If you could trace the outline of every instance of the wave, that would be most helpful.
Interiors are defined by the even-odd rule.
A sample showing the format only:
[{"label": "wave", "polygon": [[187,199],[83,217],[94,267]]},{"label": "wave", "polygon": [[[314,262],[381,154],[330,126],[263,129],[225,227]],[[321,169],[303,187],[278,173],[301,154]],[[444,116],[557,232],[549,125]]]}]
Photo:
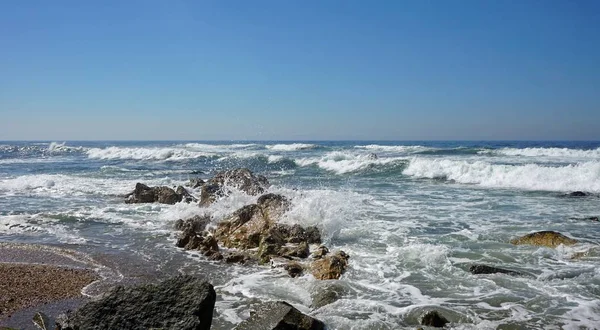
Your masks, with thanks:
[{"label": "wave", "polygon": [[354,148],[361,149],[380,151],[388,152],[407,153],[415,153],[432,150],[438,150],[437,148],[433,148],[422,146],[416,145],[418,146],[403,146],[397,145],[393,146],[381,145],[372,144],[370,145],[360,145],[354,146]]},{"label": "wave", "polygon": [[500,149],[491,151],[492,153],[497,154],[509,156],[516,156],[539,157],[553,157],[576,158],[600,158],[600,148],[587,150],[580,149],[558,148],[521,148],[523,149],[515,148],[504,148]]},{"label": "wave", "polygon": [[297,143],[293,143],[291,144],[282,144],[266,145],[265,147],[270,150],[277,151],[288,151],[307,150],[314,149],[320,146],[313,144]]},{"label": "wave", "polygon": [[179,148],[140,148],[116,147],[101,148],[92,148],[86,151],[88,158],[102,159],[106,160],[121,159],[144,160],[177,160],[192,159],[204,157],[211,157],[215,155],[214,153],[201,152],[188,150]]},{"label": "wave", "polygon": [[414,157],[402,174],[418,178],[442,179],[467,184],[474,184],[486,187],[511,188],[528,190],[559,191],[563,192],[574,191],[600,192],[600,162],[593,161],[558,167],[543,166],[535,164],[515,165],[492,164],[482,161],[469,162],[456,160],[419,158]]},{"label": "wave", "polygon": [[303,158],[295,159],[295,163],[299,166],[304,167],[313,165],[317,165],[319,168],[339,174],[344,174],[363,170],[378,165],[384,165],[394,163],[401,161],[404,162],[404,158],[391,157],[387,158],[378,158],[373,154],[356,154],[339,151],[334,151],[328,153],[321,157]]}]

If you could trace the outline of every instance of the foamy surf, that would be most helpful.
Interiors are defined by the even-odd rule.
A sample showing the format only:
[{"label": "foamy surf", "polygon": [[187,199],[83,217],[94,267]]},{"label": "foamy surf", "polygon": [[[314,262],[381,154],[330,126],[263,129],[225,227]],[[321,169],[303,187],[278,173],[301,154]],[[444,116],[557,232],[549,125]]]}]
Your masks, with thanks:
[{"label": "foamy surf", "polygon": [[494,164],[482,161],[473,162],[444,159],[413,158],[402,174],[418,178],[443,179],[459,183],[479,185],[483,187],[504,188],[512,188],[528,190],[560,191],[564,192],[575,191],[600,192],[600,162],[593,161],[570,165],[553,167],[534,164],[518,165],[510,165]]}]

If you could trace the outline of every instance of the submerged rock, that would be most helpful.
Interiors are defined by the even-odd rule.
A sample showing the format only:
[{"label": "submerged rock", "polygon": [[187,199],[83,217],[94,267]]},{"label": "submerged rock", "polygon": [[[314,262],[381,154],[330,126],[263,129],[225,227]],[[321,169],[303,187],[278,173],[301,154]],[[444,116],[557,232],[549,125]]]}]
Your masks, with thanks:
[{"label": "submerged rock", "polygon": [[321,280],[339,279],[346,270],[348,266],[348,261],[349,257],[344,251],[338,251],[333,254],[325,257],[321,259],[314,261],[311,266],[311,270],[314,277]]},{"label": "submerged rock", "polygon": [[202,186],[205,182],[203,179],[199,178],[190,178],[188,182],[187,184],[186,182],[186,186],[191,188],[194,189]]},{"label": "submerged rock", "polygon": [[89,302],[73,313],[61,316],[57,321],[58,330],[71,330],[130,329],[165,329],[206,330],[210,329],[216,296],[213,286],[207,282],[191,276],[179,276],[164,281],[156,285],[150,284],[127,288],[121,286],[114,289],[107,295],[96,301]]},{"label": "submerged rock", "polygon": [[227,195],[229,192],[226,187],[232,187],[253,196],[264,192],[266,187],[269,185],[268,181],[265,176],[256,175],[246,168],[238,168],[231,170],[223,171],[218,173],[202,186],[200,205],[202,206],[206,206],[212,203],[218,198]]},{"label": "submerged rock", "polygon": [[290,304],[282,301],[276,302],[267,302],[258,306],[248,319],[239,324],[234,330],[295,330],[325,330],[325,324],[321,321],[304,314]]},{"label": "submerged rock", "polygon": [[420,321],[421,326],[422,325],[434,327],[444,327],[449,321],[444,317],[437,312],[438,311],[432,310],[434,311],[429,311],[425,313],[422,317]]},{"label": "submerged rock", "polygon": [[575,244],[579,242],[576,240],[554,231],[541,231],[539,232],[535,232],[510,241],[512,244],[516,245],[529,244],[529,245],[544,246],[554,248],[562,244],[567,246]]},{"label": "submerged rock", "polygon": [[165,186],[157,187],[150,187],[146,185],[141,183],[137,183],[134,191],[126,196],[125,203],[152,203],[156,202],[166,204],[174,204],[183,200],[183,195],[179,194],[174,190],[170,188]]},{"label": "submerged rock", "polygon": [[571,197],[585,197],[590,195],[591,194],[581,191],[576,191],[569,193],[564,196]]},{"label": "submerged rock", "polygon": [[514,271],[504,269],[485,265],[480,264],[476,264],[469,267],[469,271],[473,274],[477,275],[480,274],[488,274],[501,273],[511,275],[522,275],[521,273]]},{"label": "submerged rock", "polygon": [[311,294],[312,303],[311,307],[315,308],[319,308],[329,304],[333,303],[338,300],[343,296],[347,294],[349,290],[341,282],[323,281],[322,284],[317,285],[315,289]]}]

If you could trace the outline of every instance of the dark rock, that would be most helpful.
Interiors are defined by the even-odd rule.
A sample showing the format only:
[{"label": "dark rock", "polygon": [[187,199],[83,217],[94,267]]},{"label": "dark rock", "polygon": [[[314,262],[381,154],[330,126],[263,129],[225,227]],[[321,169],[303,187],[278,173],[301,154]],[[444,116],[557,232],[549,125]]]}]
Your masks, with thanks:
[{"label": "dark rock", "polygon": [[231,253],[225,257],[225,262],[228,263],[236,263],[245,264],[252,261],[255,261],[253,257],[252,257],[246,253],[240,252],[234,252],[232,253]]},{"label": "dark rock", "polygon": [[179,194],[172,189],[168,187],[164,186],[160,187],[150,187],[141,183],[137,183],[134,191],[126,196],[126,203],[152,203],[156,202],[166,204],[174,204],[182,200],[183,196]]},{"label": "dark rock", "polygon": [[185,220],[180,219],[176,221],[175,226],[175,230],[183,230],[190,229],[195,232],[201,232],[205,230],[207,226],[211,221],[210,216],[203,216],[197,215],[193,217]]},{"label": "dark rock", "polygon": [[206,330],[210,329],[216,294],[211,284],[191,276],[179,276],[167,280],[155,285],[150,284],[129,288],[119,286],[101,299],[87,303],[75,312],[57,321],[58,329],[71,330],[130,329],[165,329]]},{"label": "dark rock", "polygon": [[234,330],[318,330],[324,330],[325,326],[323,322],[306,315],[302,313],[291,305],[282,301],[276,302],[267,302],[260,305],[256,308],[255,312],[251,314],[250,318],[239,324]]},{"label": "dark rock", "polygon": [[574,239],[568,237],[557,232],[551,231],[541,231],[528,234],[516,239],[511,240],[511,243],[517,245],[527,244],[539,246],[544,246],[554,248],[562,244],[567,246],[576,244],[578,241]]},{"label": "dark rock", "polygon": [[204,185],[203,184],[201,191],[200,206],[207,206],[214,202],[218,198],[224,196],[225,194],[221,188],[222,188],[220,185],[212,183],[208,183]]},{"label": "dark rock", "polygon": [[321,259],[314,261],[311,266],[312,273],[315,278],[322,280],[335,279],[339,279],[346,270],[347,269],[349,256],[342,251],[337,251],[336,253],[327,256]]},{"label": "dark rock", "polygon": [[443,327],[449,322],[446,318],[441,315],[436,311],[428,311],[422,316],[421,321],[420,320],[421,325],[436,327]]},{"label": "dark rock", "polygon": [[204,186],[205,181],[200,178],[191,178],[187,184],[186,182],[186,186],[191,188],[194,189],[202,186],[203,184]]},{"label": "dark rock", "polygon": [[577,191],[569,193],[565,196],[570,197],[585,197],[590,195],[591,194],[581,191]]},{"label": "dark rock", "polygon": [[504,269],[485,265],[480,264],[470,265],[469,270],[471,273],[476,275],[481,274],[489,274],[500,273],[517,276],[522,274],[518,272]]},{"label": "dark rock", "polygon": [[294,278],[302,275],[304,270],[304,268],[300,263],[296,262],[289,262],[283,266],[284,270],[286,270],[290,276],[290,277]]},{"label": "dark rock", "polygon": [[182,186],[178,186],[176,190],[175,191],[177,194],[181,196],[181,200],[185,201],[186,203],[197,202],[197,199],[193,196]]},{"label": "dark rock", "polygon": [[287,241],[293,243],[306,242],[310,244],[321,244],[321,236],[319,231],[317,227],[313,226],[308,227],[304,228],[297,224],[296,224],[291,227]]},{"label": "dark rock", "polygon": [[305,231],[307,243],[312,244],[319,244],[322,242],[321,239],[321,235],[319,229],[315,226],[310,226],[305,228]]}]

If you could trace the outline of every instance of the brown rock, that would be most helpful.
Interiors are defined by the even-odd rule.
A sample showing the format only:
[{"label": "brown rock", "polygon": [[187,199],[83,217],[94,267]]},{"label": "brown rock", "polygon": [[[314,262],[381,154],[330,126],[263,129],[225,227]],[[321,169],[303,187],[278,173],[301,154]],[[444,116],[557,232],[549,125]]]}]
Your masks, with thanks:
[{"label": "brown rock", "polygon": [[529,244],[529,245],[544,246],[554,248],[562,244],[567,246],[576,244],[579,241],[573,239],[554,231],[541,231],[528,234],[516,239],[511,240],[511,243],[516,245]]},{"label": "brown rock", "polygon": [[126,196],[125,203],[152,203],[156,202],[166,204],[174,204],[182,200],[183,196],[179,194],[172,189],[168,187],[164,186],[160,187],[150,187],[141,183],[137,183],[134,191]]},{"label": "brown rock", "polygon": [[314,261],[311,266],[311,270],[314,277],[321,280],[335,279],[339,279],[346,270],[347,269],[349,256],[345,252],[341,251],[337,251],[337,252],[331,255],[325,257],[321,259]]},{"label": "brown rock", "polygon": [[294,278],[302,275],[304,270],[304,268],[300,263],[296,262],[289,262],[282,267],[287,271],[290,276],[290,277]]}]

